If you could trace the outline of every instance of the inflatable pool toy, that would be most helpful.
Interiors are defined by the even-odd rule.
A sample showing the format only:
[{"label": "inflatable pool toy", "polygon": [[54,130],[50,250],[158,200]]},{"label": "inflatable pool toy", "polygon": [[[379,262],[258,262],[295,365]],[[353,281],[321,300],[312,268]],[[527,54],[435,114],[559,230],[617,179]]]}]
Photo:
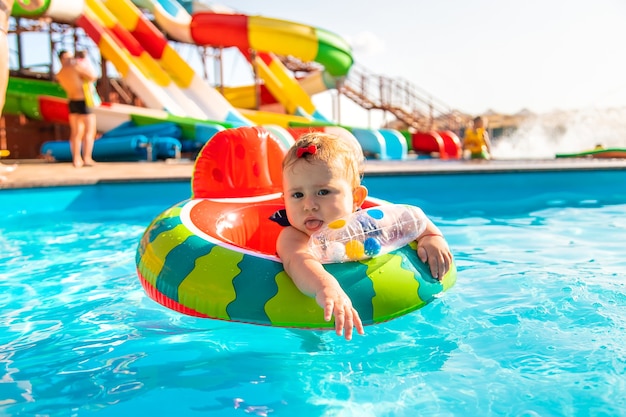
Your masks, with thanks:
[{"label": "inflatable pool toy", "polygon": [[312,235],[309,240],[309,249],[313,255],[323,263],[332,263],[364,260],[376,256],[383,255],[408,244],[422,234],[426,227],[427,219],[422,210],[417,207],[406,205],[385,204],[356,212],[330,223]]},{"label": "inflatable pool toy", "polygon": [[[204,146],[197,158],[192,179],[192,196],[159,214],[146,229],[138,246],[136,260],[139,278],[149,297],[170,309],[193,316],[281,327],[316,329],[332,329],[335,325],[324,320],[323,311],[312,298],[301,293],[284,270],[276,252],[275,241],[283,227],[269,218],[277,211],[284,208],[281,193],[281,163],[287,148],[265,129],[260,127],[240,127],[219,132]],[[413,242],[389,253],[364,260],[327,264],[323,266],[335,276],[353,302],[365,325],[383,322],[421,308],[453,285],[456,279],[456,270],[453,266],[440,283],[431,276],[427,265],[421,262],[416,254],[416,246]],[[363,209],[386,204],[380,200],[369,198]]]},{"label": "inflatable pool toy", "polygon": [[[141,283],[150,297],[170,309],[193,316],[274,326],[316,329],[333,328],[333,324],[324,320],[323,311],[312,298],[301,293],[284,270],[276,254],[275,241],[283,227],[269,219],[277,211],[284,208],[281,193],[281,161],[288,149],[263,127],[240,127],[219,132],[205,145],[197,158],[192,179],[192,197],[169,208],[154,219],[141,237],[136,256],[137,268]],[[454,265],[440,283],[431,276],[428,266],[420,261],[416,253],[416,246],[413,242],[389,253],[364,260],[327,264],[323,266],[335,276],[353,302],[365,325],[383,322],[421,308],[453,285],[457,277]],[[364,205],[364,209],[375,206],[382,207],[384,202],[370,198]]]},{"label": "inflatable pool toy", "polygon": [[626,148],[605,148],[599,147],[594,149],[577,153],[564,153],[556,154],[556,158],[622,158],[626,158]]}]

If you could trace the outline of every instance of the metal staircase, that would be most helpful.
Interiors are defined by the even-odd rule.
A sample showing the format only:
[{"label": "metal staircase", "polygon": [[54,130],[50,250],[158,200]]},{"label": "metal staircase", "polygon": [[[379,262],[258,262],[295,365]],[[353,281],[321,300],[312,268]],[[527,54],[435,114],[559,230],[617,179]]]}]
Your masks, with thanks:
[{"label": "metal staircase", "polygon": [[[451,130],[456,132],[467,123],[468,116],[452,109],[446,104],[434,98],[430,94],[416,86],[407,80],[388,77],[371,73],[358,64],[354,64],[348,75],[338,86],[338,92],[348,98],[363,108],[369,110],[380,110],[391,113],[398,120],[402,127],[412,131]],[[318,63],[305,63],[291,56],[280,56],[281,60],[286,67],[295,73],[305,73],[324,70]]]},{"label": "metal staircase", "polygon": [[339,88],[340,93],[365,109],[372,110],[381,110],[390,113],[410,130],[418,131],[439,130],[451,130],[456,131],[465,123],[466,116],[457,111],[452,109],[447,105],[433,97],[407,80],[388,77],[371,73],[356,63],[351,69],[348,76]]}]

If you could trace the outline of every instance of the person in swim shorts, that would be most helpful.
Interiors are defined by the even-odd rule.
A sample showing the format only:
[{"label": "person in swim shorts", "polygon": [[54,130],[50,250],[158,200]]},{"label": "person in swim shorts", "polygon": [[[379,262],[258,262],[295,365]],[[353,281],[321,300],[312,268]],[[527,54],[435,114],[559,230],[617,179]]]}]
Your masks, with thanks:
[{"label": "person in swim shorts", "polygon": [[70,132],[70,147],[74,166],[78,168],[84,166],[91,166],[95,164],[92,155],[96,132],[96,119],[89,106],[85,94],[84,83],[94,83],[97,79],[97,75],[91,67],[77,64],[72,53],[62,49],[58,55],[61,62],[61,69],[56,75],[56,79],[67,94],[68,98]]}]

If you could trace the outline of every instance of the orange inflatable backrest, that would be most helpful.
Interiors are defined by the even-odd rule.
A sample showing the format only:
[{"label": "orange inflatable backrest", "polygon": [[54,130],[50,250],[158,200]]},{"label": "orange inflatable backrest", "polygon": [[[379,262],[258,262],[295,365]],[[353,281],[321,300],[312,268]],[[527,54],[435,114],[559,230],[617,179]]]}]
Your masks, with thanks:
[{"label": "orange inflatable backrest", "polygon": [[249,127],[245,126],[226,130],[219,132],[207,142],[197,157],[192,178],[192,188],[193,198],[220,198],[251,197],[282,192],[282,161],[287,150],[276,137],[262,127]]}]

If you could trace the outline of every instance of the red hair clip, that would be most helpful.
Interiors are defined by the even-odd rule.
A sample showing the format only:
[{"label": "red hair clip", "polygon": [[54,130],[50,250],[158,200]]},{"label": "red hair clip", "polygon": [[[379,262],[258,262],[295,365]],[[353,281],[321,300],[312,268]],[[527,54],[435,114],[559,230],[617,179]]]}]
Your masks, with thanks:
[{"label": "red hair clip", "polygon": [[297,158],[300,158],[305,156],[308,154],[314,155],[317,151],[317,147],[314,145],[308,145],[310,146],[305,146],[298,148],[296,154]]}]

